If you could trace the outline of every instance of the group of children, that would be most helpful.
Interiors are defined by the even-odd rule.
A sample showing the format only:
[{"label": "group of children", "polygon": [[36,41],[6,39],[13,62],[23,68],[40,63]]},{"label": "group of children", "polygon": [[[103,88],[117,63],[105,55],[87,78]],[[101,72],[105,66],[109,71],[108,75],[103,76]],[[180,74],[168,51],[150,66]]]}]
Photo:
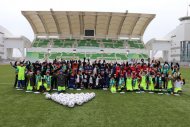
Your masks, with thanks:
[{"label": "group of children", "polygon": [[49,92],[53,90],[57,90],[59,92],[64,92],[67,88],[74,89],[109,89],[113,93],[117,92],[134,91],[145,91],[162,93],[165,92],[168,94],[179,93],[182,91],[182,87],[185,83],[185,81],[182,77],[180,71],[180,67],[178,63],[174,64],[172,63],[170,64],[166,62],[162,64],[158,61],[154,60],[150,61],[150,59],[147,64],[142,59],[140,63],[135,61],[131,62],[116,63],[108,62],[104,61],[106,60],[100,61],[102,60],[92,62],[88,59],[87,61],[84,57],[83,61],[70,60],[70,61],[63,60],[59,61],[55,60],[51,63],[45,61],[41,63],[37,61],[34,64],[29,61],[24,61],[12,63],[11,64],[15,69],[15,82],[14,87],[17,87],[19,89],[25,89],[29,91]]}]

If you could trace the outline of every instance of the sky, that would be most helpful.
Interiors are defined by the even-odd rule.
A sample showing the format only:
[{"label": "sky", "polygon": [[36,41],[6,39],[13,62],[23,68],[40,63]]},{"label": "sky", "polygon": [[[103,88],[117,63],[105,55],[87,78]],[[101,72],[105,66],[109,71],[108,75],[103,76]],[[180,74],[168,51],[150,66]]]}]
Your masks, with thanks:
[{"label": "sky", "polygon": [[51,7],[55,11],[96,11],[117,12],[125,12],[127,9],[129,13],[147,13],[156,14],[156,16],[147,28],[144,35],[144,43],[153,38],[161,38],[174,29],[179,25],[179,18],[187,15],[187,10],[189,3],[190,5],[190,0],[1,0],[0,5],[0,25],[8,29],[13,35],[17,36],[24,35],[32,41],[34,39],[34,35],[31,27],[29,23],[21,13],[21,11],[30,11],[28,10],[37,11],[43,10],[45,11],[49,11]]}]

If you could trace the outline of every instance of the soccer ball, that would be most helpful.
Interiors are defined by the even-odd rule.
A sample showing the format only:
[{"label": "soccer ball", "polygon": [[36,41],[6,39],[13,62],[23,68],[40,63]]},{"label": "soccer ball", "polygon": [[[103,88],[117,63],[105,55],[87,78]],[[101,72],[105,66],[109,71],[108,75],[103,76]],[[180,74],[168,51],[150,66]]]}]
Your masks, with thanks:
[{"label": "soccer ball", "polygon": [[51,95],[50,94],[46,94],[45,97],[47,99],[51,99]]},{"label": "soccer ball", "polygon": [[75,103],[73,101],[69,101],[68,103],[68,107],[72,108],[73,106],[74,108]]}]

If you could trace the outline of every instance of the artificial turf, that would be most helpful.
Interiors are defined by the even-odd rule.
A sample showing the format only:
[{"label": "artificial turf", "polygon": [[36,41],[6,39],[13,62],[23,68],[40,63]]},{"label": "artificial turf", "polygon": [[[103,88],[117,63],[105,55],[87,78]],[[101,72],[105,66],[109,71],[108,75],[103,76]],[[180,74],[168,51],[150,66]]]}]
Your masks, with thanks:
[{"label": "artificial turf", "polygon": [[[140,94],[132,93],[118,94],[120,93],[112,94],[108,91],[98,90],[84,90],[79,92],[90,92],[92,91],[96,93],[96,97],[91,101],[80,106],[75,106],[75,108],[70,108],[57,104],[50,100],[46,100],[43,94],[26,93],[23,91],[18,91],[13,88],[14,76],[14,70],[11,66],[7,65],[0,65],[0,127],[175,127],[190,127],[190,90],[189,81],[190,69],[186,68],[181,69],[182,74],[186,79],[186,84],[183,88],[184,92],[181,96],[151,94],[147,93]],[[69,92],[77,92],[75,91],[66,91]]]}]

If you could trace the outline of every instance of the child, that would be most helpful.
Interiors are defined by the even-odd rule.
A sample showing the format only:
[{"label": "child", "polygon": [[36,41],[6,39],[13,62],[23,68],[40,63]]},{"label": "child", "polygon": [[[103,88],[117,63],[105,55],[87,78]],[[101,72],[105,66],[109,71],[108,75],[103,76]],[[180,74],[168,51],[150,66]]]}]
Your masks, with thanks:
[{"label": "child", "polygon": [[126,90],[129,91],[133,91],[132,84],[132,79],[131,74],[129,74],[127,75],[126,84]]},{"label": "child", "polygon": [[18,86],[19,90],[20,88],[24,88],[25,86],[25,74],[26,68],[22,62],[21,62],[19,66],[17,66],[18,72]]},{"label": "child", "polygon": [[134,85],[133,90],[135,91],[139,91],[139,86],[140,80],[137,75],[133,80]]},{"label": "child", "polygon": [[143,91],[147,90],[147,83],[146,78],[147,80],[145,73],[146,72],[142,72],[142,76],[141,80],[140,89]]},{"label": "child", "polygon": [[99,84],[99,88],[103,88],[105,85],[105,80],[103,72],[100,76]]},{"label": "child", "polygon": [[183,82],[180,78],[181,77],[177,77],[177,79],[174,84],[174,93],[177,94],[182,92],[182,88]]},{"label": "child", "polygon": [[76,76],[74,74],[74,72],[70,74],[72,75],[69,76],[69,86],[67,87],[72,88],[74,89],[75,88],[75,84]]},{"label": "child", "polygon": [[172,94],[173,90],[173,80],[171,75],[168,76],[167,86],[167,90],[168,94]]},{"label": "child", "polygon": [[82,75],[79,73],[81,73],[80,70],[76,76],[76,85],[78,89],[82,88]]},{"label": "child", "polygon": [[155,81],[155,90],[156,92],[160,92],[162,88],[162,79],[159,72],[156,74]]},{"label": "child", "polygon": [[18,67],[17,60],[14,64],[13,66],[12,62],[10,62],[11,66],[15,68],[15,80],[14,87],[17,88],[19,87],[17,87],[18,79],[18,70],[17,65]]},{"label": "child", "polygon": [[27,78],[27,89],[26,87],[27,91],[32,91],[34,86],[35,86],[35,76],[33,72],[32,71],[28,71]]},{"label": "child", "polygon": [[51,81],[52,77],[50,76],[50,72],[48,71],[47,71],[45,76],[44,74],[44,83],[43,84],[47,92],[48,90],[48,93],[51,89]]},{"label": "child", "polygon": [[67,79],[65,74],[64,74],[62,70],[60,70],[58,75],[57,76],[57,83],[58,89],[58,93],[65,92],[66,88],[65,86]]},{"label": "child", "polygon": [[87,89],[88,87],[88,81],[87,83],[88,79],[87,81],[88,76],[86,71],[83,75],[83,83],[85,88]]},{"label": "child", "polygon": [[95,83],[95,87],[93,88],[98,89],[99,89],[100,83],[100,74],[98,74],[98,76],[96,78]]},{"label": "child", "polygon": [[152,75],[150,76],[149,77],[148,90],[149,92],[153,92],[154,90],[154,86],[155,86],[153,81],[155,80],[152,80],[156,77],[153,75]]},{"label": "child", "polygon": [[103,88],[106,89],[109,87],[109,83],[111,74],[110,75],[107,71],[105,74],[105,86],[104,84]]},{"label": "child", "polygon": [[36,90],[39,91],[40,89],[41,86],[42,88],[42,77],[40,71],[38,69],[36,76],[35,75],[36,79]]},{"label": "child", "polygon": [[94,87],[94,78],[92,73],[88,79],[89,79],[88,83],[89,81],[89,86],[87,87],[92,88]]},{"label": "child", "polygon": [[125,86],[125,82],[123,74],[122,73],[119,79],[118,88],[119,93],[120,92],[123,91]]},{"label": "child", "polygon": [[116,93],[116,82],[113,76],[112,76],[110,80],[110,89],[111,93]]}]

